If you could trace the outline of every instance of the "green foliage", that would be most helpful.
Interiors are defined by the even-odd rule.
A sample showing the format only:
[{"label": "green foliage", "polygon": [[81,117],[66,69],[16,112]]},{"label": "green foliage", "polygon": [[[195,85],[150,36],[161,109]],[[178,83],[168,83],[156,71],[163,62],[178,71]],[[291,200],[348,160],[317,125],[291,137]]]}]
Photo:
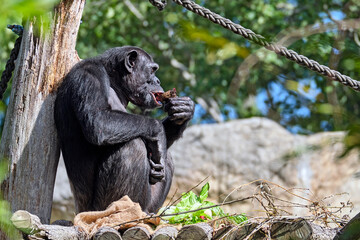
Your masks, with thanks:
[{"label": "green foliage", "polygon": [[[18,229],[17,231],[11,222],[10,219],[12,215],[10,208],[10,204],[2,198],[2,194],[0,191],[0,231],[4,232],[10,239],[22,239],[20,235]],[[8,162],[4,160],[0,160],[0,184],[2,183],[8,171]]]},{"label": "green foliage", "polygon": [[[165,214],[176,214],[173,216],[162,217],[166,220],[171,224],[193,224],[207,221],[219,218],[226,218],[233,223],[239,224],[247,220],[246,216],[242,214],[240,215],[233,215],[231,216],[223,211],[220,206],[213,206],[216,204],[210,202],[206,200],[208,196],[209,189],[210,187],[208,182],[202,188],[199,196],[191,191],[186,193],[182,195],[181,201],[177,205],[166,208],[162,208],[159,212]],[[188,213],[178,214],[179,213],[196,210],[202,208],[206,208],[206,209]],[[215,207],[209,208],[206,207],[212,207],[211,206]],[[166,209],[164,213],[162,212]]]},{"label": "green foliage", "polygon": [[50,11],[54,7],[58,0],[10,0],[12,1],[6,0],[0,0],[0,13],[1,11],[0,20],[0,29],[4,29],[9,21],[14,21],[21,26],[21,19],[22,17],[26,18],[33,17],[33,16],[38,17],[42,16]]},{"label": "green foliage", "polygon": [[0,231],[4,232],[10,239],[21,239],[18,229],[17,231],[11,222],[10,219],[12,215],[11,211],[10,210],[10,206],[8,202],[0,199]]}]

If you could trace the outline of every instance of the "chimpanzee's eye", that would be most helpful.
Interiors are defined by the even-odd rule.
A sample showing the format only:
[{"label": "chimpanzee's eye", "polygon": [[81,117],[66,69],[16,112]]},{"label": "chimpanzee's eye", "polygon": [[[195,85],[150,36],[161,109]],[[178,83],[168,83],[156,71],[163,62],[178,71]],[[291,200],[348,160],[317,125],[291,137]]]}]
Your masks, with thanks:
[{"label": "chimpanzee's eye", "polygon": [[159,68],[160,67],[156,64],[155,64],[151,66],[151,72],[152,74],[156,72]]}]

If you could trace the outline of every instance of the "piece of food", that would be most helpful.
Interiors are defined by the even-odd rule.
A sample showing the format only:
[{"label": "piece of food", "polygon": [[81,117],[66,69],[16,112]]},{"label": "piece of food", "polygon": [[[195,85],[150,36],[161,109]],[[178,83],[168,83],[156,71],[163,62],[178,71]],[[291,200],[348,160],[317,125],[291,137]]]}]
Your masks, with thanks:
[{"label": "piece of food", "polygon": [[160,93],[155,95],[157,101],[159,101],[163,103],[164,102],[170,98],[174,98],[177,97],[176,90],[174,87],[172,90],[169,90],[163,93]]}]

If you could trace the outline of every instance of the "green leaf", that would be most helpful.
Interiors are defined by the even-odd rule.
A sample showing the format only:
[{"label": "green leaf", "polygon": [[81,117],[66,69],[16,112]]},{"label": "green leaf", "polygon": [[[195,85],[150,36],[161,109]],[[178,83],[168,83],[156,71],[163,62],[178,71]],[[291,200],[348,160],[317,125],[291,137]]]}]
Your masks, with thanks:
[{"label": "green leaf", "polygon": [[223,217],[225,215],[223,211],[220,207],[213,207],[215,208],[211,208],[213,215],[216,216]]},{"label": "green leaf", "polygon": [[199,202],[199,198],[198,197],[194,192],[191,191],[183,195],[181,200],[179,204],[176,206],[182,206],[182,207],[186,206],[190,207],[195,204]]},{"label": "green leaf", "polygon": [[199,199],[200,197],[200,202],[202,202],[207,199],[209,190],[210,187],[208,181],[202,188],[200,194]]}]

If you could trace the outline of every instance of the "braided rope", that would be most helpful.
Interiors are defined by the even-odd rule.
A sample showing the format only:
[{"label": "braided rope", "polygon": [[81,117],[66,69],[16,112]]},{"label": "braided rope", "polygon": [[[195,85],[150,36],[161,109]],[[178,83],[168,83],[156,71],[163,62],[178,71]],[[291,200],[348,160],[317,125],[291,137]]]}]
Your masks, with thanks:
[{"label": "braided rope", "polygon": [[14,32],[19,35],[15,42],[14,47],[11,52],[8,60],[6,64],[5,69],[2,74],[1,76],[0,87],[0,99],[2,99],[3,95],[7,88],[8,83],[10,80],[12,76],[12,74],[15,68],[15,62],[17,58],[19,52],[22,39],[22,27],[18,25],[8,25],[9,30],[10,29]]},{"label": "braided rope", "polygon": [[149,2],[153,5],[158,8],[159,11],[161,11],[165,8],[167,3],[166,0],[149,0]]},{"label": "braided rope", "polygon": [[190,11],[207,19],[245,38],[274,52],[278,55],[283,56],[292,61],[311,70],[331,79],[337,81],[346,86],[350,87],[356,91],[360,91],[360,82],[338,72],[328,67],[306,57],[307,56],[300,55],[294,51],[278,45],[267,41],[264,37],[260,35],[255,33],[249,29],[247,29],[240,25],[234,23],[230,20],[223,17],[197,4],[190,0],[172,0],[177,4],[184,7]]}]

